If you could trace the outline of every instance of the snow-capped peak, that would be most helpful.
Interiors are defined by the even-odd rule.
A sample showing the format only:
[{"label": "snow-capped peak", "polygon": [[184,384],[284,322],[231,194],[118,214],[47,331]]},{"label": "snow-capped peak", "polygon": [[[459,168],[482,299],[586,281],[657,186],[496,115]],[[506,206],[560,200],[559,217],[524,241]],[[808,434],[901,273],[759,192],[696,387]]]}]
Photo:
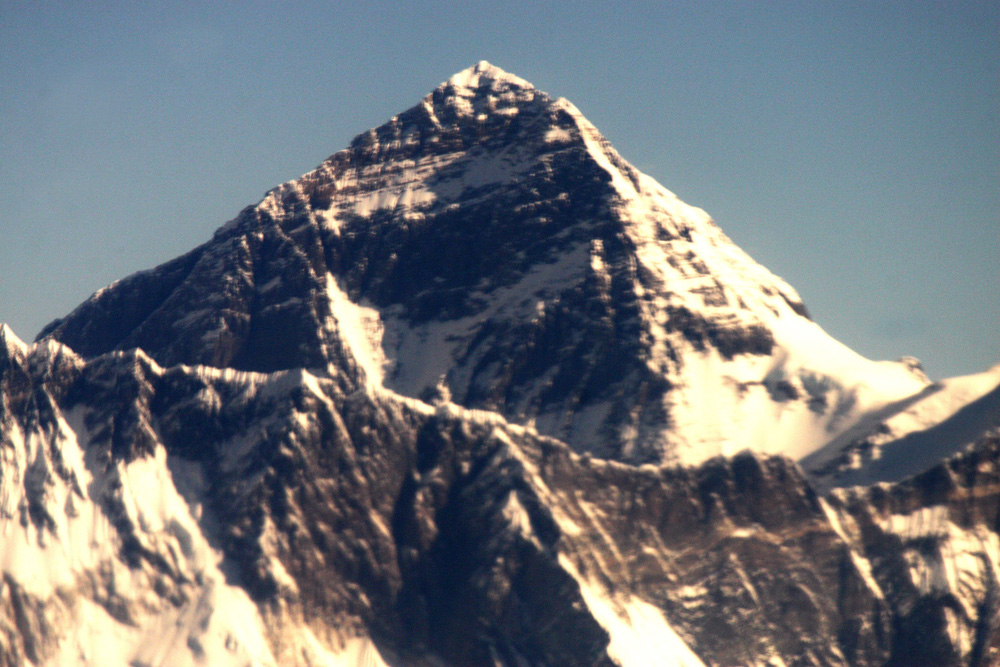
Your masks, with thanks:
[{"label": "snow-capped peak", "polygon": [[[635,462],[698,461],[745,447],[801,457],[828,443],[866,413],[922,391],[927,383],[898,365],[875,364],[852,354],[810,322],[797,292],[734,245],[703,210],[689,205],[628,163],[572,103],[537,90],[523,80],[483,60],[447,80],[415,106],[359,136],[315,170],[276,189],[197,254],[198,272],[179,257],[176,270],[202,280],[148,320],[107,347],[138,344],[162,364],[199,363],[261,371],[304,366],[347,370],[407,397],[423,397],[444,388],[464,407],[491,410],[600,456]],[[100,320],[108,331],[118,331],[125,318],[98,307],[93,316],[81,312],[49,331],[88,357],[99,349],[83,335]],[[95,298],[109,303],[117,298],[110,292]],[[176,333],[171,339],[161,335],[165,325]]]},{"label": "snow-capped peak", "polygon": [[23,355],[26,351],[28,346],[20,339],[6,323],[0,323],[0,349],[4,350],[8,357],[18,353]]},{"label": "snow-capped peak", "polygon": [[439,87],[442,88],[462,88],[474,90],[487,85],[491,88],[497,88],[499,83],[521,88],[534,89],[533,85],[521,78],[509,73],[485,60],[481,60],[473,66],[455,74]]},{"label": "snow-capped peak", "polygon": [[[827,335],[807,314],[796,292],[736,247],[709,218],[627,163],[578,109],[483,61],[453,77],[414,106],[362,135],[307,175],[278,187],[202,246],[153,270],[118,281],[48,328],[31,348],[0,324],[0,665],[359,665],[414,664],[672,664],[995,664],[1000,548],[995,519],[1000,505],[1000,370],[930,385],[915,361],[869,362]],[[817,497],[802,475],[811,455],[838,473],[856,461],[896,475],[988,432],[969,451],[909,483]]]}]

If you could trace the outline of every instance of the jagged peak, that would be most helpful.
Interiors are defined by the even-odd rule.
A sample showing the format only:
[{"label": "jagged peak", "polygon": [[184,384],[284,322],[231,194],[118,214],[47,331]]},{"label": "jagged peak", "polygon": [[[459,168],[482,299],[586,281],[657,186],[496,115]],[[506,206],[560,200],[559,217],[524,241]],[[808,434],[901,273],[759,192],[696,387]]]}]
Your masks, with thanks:
[{"label": "jagged peak", "polygon": [[0,349],[3,349],[9,356],[16,353],[24,354],[27,350],[28,346],[16,335],[8,324],[4,323],[0,323]]},{"label": "jagged peak", "polygon": [[473,66],[454,74],[438,88],[461,88],[474,90],[487,85],[491,88],[496,88],[501,84],[527,89],[534,89],[533,84],[494,65],[485,60],[481,60]]}]

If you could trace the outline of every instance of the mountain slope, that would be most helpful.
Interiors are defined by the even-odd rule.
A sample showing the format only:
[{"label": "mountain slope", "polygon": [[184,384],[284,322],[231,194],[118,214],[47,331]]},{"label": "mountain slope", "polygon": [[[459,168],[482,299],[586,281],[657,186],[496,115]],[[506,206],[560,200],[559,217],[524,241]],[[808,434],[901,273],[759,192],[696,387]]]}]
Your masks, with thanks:
[{"label": "mountain slope", "polygon": [[113,284],[43,331],[41,338],[62,341],[86,358],[139,346],[160,364],[201,364],[255,371],[301,368],[325,369],[348,386],[381,385],[410,397],[444,396],[465,407],[490,410],[598,456],[630,462],[697,462],[746,448],[800,458],[828,443],[870,413],[918,394],[929,382],[905,363],[870,363],[839,344],[810,321],[795,291],[743,253],[708,218],[626,163],[570,102],[550,98],[522,80],[484,62],[449,79],[414,107],[362,135],[311,172],[276,189],[217,232],[211,242],[172,262]]},{"label": "mountain slope", "polygon": [[343,392],[334,379],[299,369],[264,374],[198,366],[161,367],[139,351],[101,355],[87,362],[53,342],[24,346],[5,329],[0,369],[3,466],[0,477],[3,587],[0,591],[0,665],[314,665],[363,666],[596,665],[984,665],[1000,657],[998,438],[982,440],[969,452],[904,483],[844,491],[820,499],[791,460],[744,453],[732,459],[716,458],[696,468],[632,466],[594,459],[492,414],[443,403],[433,407],[380,390]]},{"label": "mountain slope", "polygon": [[923,392],[888,411],[870,415],[823,448],[802,460],[803,467],[811,473],[815,481],[824,486],[849,486],[896,480],[918,473],[986,436],[1000,432],[1000,364],[983,373],[944,380],[927,387]]}]

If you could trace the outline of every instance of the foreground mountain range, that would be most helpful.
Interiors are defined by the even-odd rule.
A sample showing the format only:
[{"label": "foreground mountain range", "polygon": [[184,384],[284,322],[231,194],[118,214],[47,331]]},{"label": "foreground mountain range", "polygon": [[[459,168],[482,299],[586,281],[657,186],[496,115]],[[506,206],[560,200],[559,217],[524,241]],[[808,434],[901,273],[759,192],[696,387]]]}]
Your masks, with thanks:
[{"label": "foreground mountain range", "polygon": [[0,665],[446,665],[986,665],[1000,662],[1000,369],[932,384],[913,359],[871,363],[836,342],[811,321],[796,291],[741,252],[710,220],[625,162],[574,106],[486,63],[478,63],[309,173],[270,192],[190,253],[103,289],[28,345],[0,326],[0,566]]}]

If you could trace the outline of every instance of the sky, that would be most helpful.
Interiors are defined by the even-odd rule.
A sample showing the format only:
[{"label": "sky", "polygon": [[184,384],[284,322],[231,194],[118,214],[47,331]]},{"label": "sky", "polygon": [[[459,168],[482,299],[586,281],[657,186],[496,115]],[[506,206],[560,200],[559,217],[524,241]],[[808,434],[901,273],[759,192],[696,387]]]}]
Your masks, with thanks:
[{"label": "sky", "polygon": [[917,356],[932,379],[979,372],[1000,360],[1000,1],[860,2],[415,2],[63,2],[0,0],[0,318],[26,341],[107,283],[168,260],[208,240],[214,230],[273,187],[307,172],[359,134],[409,107],[454,73],[485,59],[578,106],[626,159],[689,203],[705,209],[737,244],[799,291],[815,320],[833,336],[870,359]]}]

